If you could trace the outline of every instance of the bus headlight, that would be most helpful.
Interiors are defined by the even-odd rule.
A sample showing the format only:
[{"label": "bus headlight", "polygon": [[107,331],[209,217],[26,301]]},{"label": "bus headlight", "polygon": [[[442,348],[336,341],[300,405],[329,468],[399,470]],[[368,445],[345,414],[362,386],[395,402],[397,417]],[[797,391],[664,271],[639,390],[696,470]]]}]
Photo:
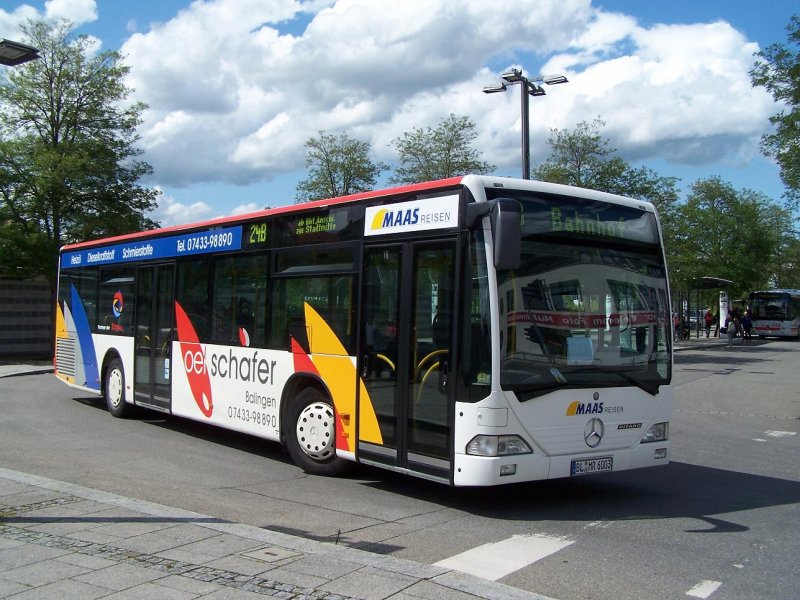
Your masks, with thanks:
[{"label": "bus headlight", "polygon": [[477,435],[467,444],[466,451],[467,455],[486,456],[492,457],[499,456],[506,456],[533,453],[530,447],[519,435]]},{"label": "bus headlight", "polygon": [[663,441],[667,440],[669,436],[669,422],[655,423],[643,436],[640,443],[647,443]]}]

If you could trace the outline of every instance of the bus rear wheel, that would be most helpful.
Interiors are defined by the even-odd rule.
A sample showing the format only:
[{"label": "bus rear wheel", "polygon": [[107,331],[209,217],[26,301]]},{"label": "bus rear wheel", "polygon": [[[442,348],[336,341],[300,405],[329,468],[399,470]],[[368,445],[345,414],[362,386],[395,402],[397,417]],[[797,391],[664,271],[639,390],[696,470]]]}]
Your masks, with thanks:
[{"label": "bus rear wheel", "polygon": [[288,408],[287,417],[286,445],[292,459],[305,473],[317,475],[332,476],[340,474],[347,468],[347,461],[336,456],[335,442],[336,436],[335,413],[331,401],[325,394],[314,388],[306,388],[295,397]]},{"label": "bus rear wheel", "polygon": [[121,418],[128,416],[132,413],[132,407],[125,402],[125,377],[122,362],[115,358],[110,363],[107,369],[105,379],[104,394],[108,410],[114,417]]}]

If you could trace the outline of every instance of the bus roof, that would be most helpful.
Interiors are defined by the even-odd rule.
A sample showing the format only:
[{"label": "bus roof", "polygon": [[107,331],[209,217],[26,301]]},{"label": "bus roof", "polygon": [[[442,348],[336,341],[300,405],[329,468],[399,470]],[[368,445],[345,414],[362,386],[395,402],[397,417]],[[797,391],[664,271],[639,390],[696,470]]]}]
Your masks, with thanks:
[{"label": "bus roof", "polygon": [[359,193],[328,199],[323,199],[305,203],[265,209],[244,214],[214,218],[209,220],[177,225],[75,243],[67,244],[61,247],[61,252],[75,249],[107,244],[115,242],[191,230],[222,226],[227,224],[275,215],[288,214],[309,209],[322,208],[397,194],[430,191],[447,188],[460,184],[465,177],[459,176],[452,178]]},{"label": "bus roof", "polygon": [[515,187],[543,193],[562,195],[567,194],[584,198],[638,207],[655,213],[655,208],[650,202],[584,188],[533,180],[526,180],[493,176],[465,175],[450,178],[353,194],[339,197],[261,210],[239,215],[222,217],[203,221],[170,226],[104,238],[62,245],[61,252],[127,241],[195,230],[212,228],[275,215],[290,214],[311,209],[323,208],[406,193],[431,192],[463,184],[469,186],[476,183],[488,187],[503,188],[504,184],[513,182]]}]

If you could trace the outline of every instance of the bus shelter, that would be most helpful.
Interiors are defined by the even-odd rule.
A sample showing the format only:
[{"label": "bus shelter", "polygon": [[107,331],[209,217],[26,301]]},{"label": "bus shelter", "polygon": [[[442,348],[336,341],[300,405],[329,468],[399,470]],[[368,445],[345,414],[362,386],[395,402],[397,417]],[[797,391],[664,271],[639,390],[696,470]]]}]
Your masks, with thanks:
[{"label": "bus shelter", "polygon": [[[729,280],[717,277],[704,276],[690,280],[688,289],[676,293],[679,308],[678,312],[682,326],[681,330],[688,338],[693,330],[698,339],[704,328],[703,318],[705,313],[705,309],[709,308],[709,303],[703,303],[703,295],[710,290],[716,290],[720,292],[725,292],[733,282]],[[719,325],[720,319],[724,319],[726,315],[721,315],[721,302],[719,298],[710,306],[715,306],[715,322]],[[719,327],[715,331],[718,335]]]}]

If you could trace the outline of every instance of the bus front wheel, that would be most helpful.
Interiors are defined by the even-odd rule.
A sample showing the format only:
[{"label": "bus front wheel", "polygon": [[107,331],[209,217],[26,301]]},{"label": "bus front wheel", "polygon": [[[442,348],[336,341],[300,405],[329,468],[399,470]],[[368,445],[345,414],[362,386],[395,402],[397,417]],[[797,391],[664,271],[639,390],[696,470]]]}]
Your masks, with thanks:
[{"label": "bus front wheel", "polygon": [[348,462],[336,456],[335,441],[336,436],[335,413],[331,402],[325,394],[314,388],[306,388],[295,397],[288,409],[287,417],[286,445],[293,462],[308,474],[331,476],[342,473]]},{"label": "bus front wheel", "polygon": [[122,418],[130,415],[132,411],[130,406],[125,401],[125,377],[122,362],[115,358],[110,363],[106,372],[105,381],[104,394],[108,410],[114,417]]}]

